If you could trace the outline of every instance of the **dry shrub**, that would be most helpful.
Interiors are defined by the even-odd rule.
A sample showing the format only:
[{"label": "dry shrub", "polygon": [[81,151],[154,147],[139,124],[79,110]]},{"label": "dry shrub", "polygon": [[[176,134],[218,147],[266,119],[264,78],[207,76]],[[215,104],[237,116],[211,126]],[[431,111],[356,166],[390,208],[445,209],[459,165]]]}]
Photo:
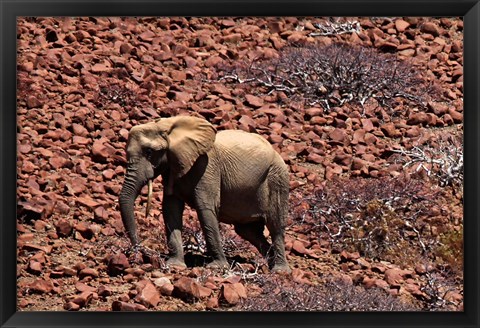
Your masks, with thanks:
[{"label": "dry shrub", "polygon": [[463,172],[464,168],[463,157],[463,132],[440,134],[422,144],[414,145],[409,149],[401,148],[392,150],[394,154],[390,160],[396,163],[401,163],[405,169],[415,172],[423,173],[441,186],[452,186],[457,193],[463,194]]},{"label": "dry shrub", "polygon": [[439,243],[435,251],[435,255],[439,258],[452,270],[457,274],[461,274],[463,270],[464,258],[464,244],[463,225],[457,230],[450,230],[440,235],[439,239]]},{"label": "dry shrub", "polygon": [[280,281],[279,277],[263,275],[258,277],[258,284],[262,289],[262,293],[255,297],[250,297],[239,304],[235,309],[239,311],[350,311],[408,311],[419,310],[412,304],[408,304],[403,302],[399,299],[390,295],[384,290],[377,288],[366,289],[360,286],[353,286],[341,281],[337,281],[332,279],[321,285],[310,285],[293,282]]},{"label": "dry shrub", "polygon": [[[304,198],[292,206],[293,225],[303,224],[310,233],[316,235],[323,243],[327,242],[333,251],[339,252],[343,250],[360,252],[362,256],[377,260],[382,260],[407,266],[416,264],[420,259],[428,258],[434,262],[439,244],[441,240],[438,235],[454,228],[454,224],[448,214],[442,214],[441,209],[448,199],[439,188],[426,184],[423,181],[404,177],[386,177],[371,179],[353,178],[346,180],[338,180],[327,183],[324,187],[320,187],[312,196]],[[463,248],[458,248],[454,253],[463,252]],[[448,245],[457,247],[455,242]]]},{"label": "dry shrub", "polygon": [[221,79],[228,81],[242,84],[246,83],[262,89],[265,93],[282,92],[290,99],[303,102],[307,105],[322,104],[326,110],[336,106],[341,106],[346,103],[351,103],[363,105],[369,100],[375,99],[377,103],[384,107],[391,108],[399,97],[415,105],[425,106],[427,100],[437,97],[438,93],[437,88],[417,73],[418,69],[410,62],[401,60],[393,54],[382,53],[373,48],[369,48],[342,43],[336,43],[329,45],[318,45],[299,47],[287,47],[280,52],[280,57],[259,62],[255,61],[241,64],[237,63],[231,66],[220,68]]}]

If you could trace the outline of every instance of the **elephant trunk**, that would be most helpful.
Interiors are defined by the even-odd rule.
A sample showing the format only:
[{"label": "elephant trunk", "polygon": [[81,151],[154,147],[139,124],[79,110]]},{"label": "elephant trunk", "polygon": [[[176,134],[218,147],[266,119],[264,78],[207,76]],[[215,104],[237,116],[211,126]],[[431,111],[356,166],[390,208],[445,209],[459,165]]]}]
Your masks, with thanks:
[{"label": "elephant trunk", "polygon": [[121,192],[120,191],[119,202],[122,221],[132,244],[134,246],[138,245],[139,243],[134,215],[134,203],[140,192],[145,183],[143,180],[138,178],[137,174],[134,173],[134,170],[129,169],[124,181]]}]

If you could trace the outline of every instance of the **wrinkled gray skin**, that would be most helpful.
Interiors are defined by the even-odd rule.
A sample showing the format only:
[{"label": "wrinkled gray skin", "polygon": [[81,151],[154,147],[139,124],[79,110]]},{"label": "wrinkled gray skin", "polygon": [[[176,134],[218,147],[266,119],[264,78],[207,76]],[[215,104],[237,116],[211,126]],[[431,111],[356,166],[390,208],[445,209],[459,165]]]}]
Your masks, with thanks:
[{"label": "wrinkled gray skin", "polygon": [[[276,272],[291,272],[285,257],[284,232],[287,213],[289,185],[289,177],[287,167],[279,155],[264,138],[258,135],[236,130],[228,130],[217,133],[214,127],[205,120],[186,116],[176,116],[133,127],[130,132],[126,150],[128,163],[127,172],[119,200],[121,214],[123,222],[133,246],[139,245],[134,216],[134,203],[143,186],[161,174],[164,187],[163,212],[169,251],[168,265],[185,266],[181,233],[184,204],[188,204],[197,211],[209,253],[214,258],[209,267],[229,267],[222,248],[218,222],[233,224],[237,233],[255,246],[262,255],[266,257],[272,270]],[[273,242],[271,246],[263,234],[265,225],[269,231]]]}]

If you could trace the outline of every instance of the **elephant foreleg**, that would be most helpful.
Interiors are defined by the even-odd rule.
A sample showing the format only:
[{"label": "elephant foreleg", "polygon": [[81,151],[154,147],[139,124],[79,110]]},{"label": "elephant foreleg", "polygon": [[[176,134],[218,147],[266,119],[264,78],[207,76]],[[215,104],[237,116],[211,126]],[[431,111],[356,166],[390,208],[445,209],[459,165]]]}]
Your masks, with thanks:
[{"label": "elephant foreleg", "polygon": [[207,265],[210,267],[228,267],[228,263],[225,256],[223,251],[220,233],[219,229],[219,225],[217,217],[213,211],[208,209],[197,210],[198,216],[200,221],[205,238],[209,255],[213,257],[213,261]]},{"label": "elephant foreleg", "polygon": [[163,199],[163,215],[169,252],[169,258],[167,262],[168,265],[172,265],[186,267],[184,259],[183,244],[181,233],[183,224],[182,219],[184,207],[184,202],[176,197],[165,195]]}]

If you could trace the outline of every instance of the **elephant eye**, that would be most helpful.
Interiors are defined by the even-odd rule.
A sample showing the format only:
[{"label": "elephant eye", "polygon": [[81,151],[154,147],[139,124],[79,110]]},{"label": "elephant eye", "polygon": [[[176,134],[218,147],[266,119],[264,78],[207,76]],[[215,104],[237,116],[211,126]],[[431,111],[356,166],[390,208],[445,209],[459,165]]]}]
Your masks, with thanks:
[{"label": "elephant eye", "polygon": [[144,152],[145,157],[150,158],[150,157],[152,154],[153,150],[150,148],[146,148],[145,147]]}]

